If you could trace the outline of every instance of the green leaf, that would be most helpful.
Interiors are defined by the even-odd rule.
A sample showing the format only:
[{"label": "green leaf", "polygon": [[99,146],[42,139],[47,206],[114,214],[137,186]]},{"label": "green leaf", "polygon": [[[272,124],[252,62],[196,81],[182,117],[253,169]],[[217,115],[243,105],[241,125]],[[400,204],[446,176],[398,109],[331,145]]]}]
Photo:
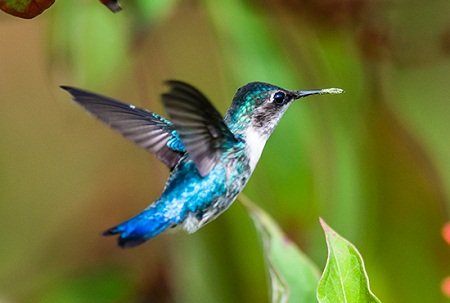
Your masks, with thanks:
[{"label": "green leaf", "polygon": [[375,296],[370,289],[368,277],[364,267],[364,263],[362,258],[355,246],[338,234],[332,229],[321,219],[321,224],[326,236],[328,251],[328,257],[324,272],[320,280],[317,292],[317,297],[320,303],[334,303],[339,302],[346,303],[381,302]]},{"label": "green leaf", "polygon": [[305,255],[301,252],[295,244],[286,237],[278,226],[269,215],[255,205],[247,198],[241,194],[239,200],[245,205],[249,212],[262,239],[263,245],[264,255],[267,265],[270,278],[272,293],[272,302],[299,302],[304,303],[317,302],[315,296],[316,288],[319,278],[319,272],[315,264]]}]

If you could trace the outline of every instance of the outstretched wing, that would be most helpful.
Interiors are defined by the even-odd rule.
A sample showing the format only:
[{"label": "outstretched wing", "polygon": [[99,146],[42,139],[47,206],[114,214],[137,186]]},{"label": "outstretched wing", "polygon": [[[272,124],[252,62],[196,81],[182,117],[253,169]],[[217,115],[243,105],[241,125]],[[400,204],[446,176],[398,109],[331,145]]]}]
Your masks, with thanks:
[{"label": "outstretched wing", "polygon": [[120,133],[126,138],[134,142],[139,146],[153,153],[170,168],[172,169],[180,159],[184,153],[185,149],[172,123],[156,114],[139,108],[132,105],[125,104],[113,99],[99,95],[83,90],[66,86],[60,86],[70,93],[75,101],[99,119]]},{"label": "outstretched wing", "polygon": [[210,171],[220,160],[221,153],[238,141],[225,124],[222,117],[205,96],[195,88],[183,82],[171,80],[166,82],[170,87],[170,91],[161,96],[167,112],[189,155],[194,162],[201,176],[206,176]]}]

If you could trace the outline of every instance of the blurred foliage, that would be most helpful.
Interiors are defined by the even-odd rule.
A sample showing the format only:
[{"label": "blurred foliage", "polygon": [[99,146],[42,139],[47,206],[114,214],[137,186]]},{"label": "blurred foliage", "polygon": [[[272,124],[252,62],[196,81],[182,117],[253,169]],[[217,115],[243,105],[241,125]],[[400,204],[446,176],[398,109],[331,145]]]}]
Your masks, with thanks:
[{"label": "blurred foliage", "polygon": [[448,0],[391,2],[387,1],[236,0],[224,1],[166,1],[130,0],[120,14],[113,14],[95,0],[58,1],[41,17],[27,22],[4,14],[0,15],[0,65],[0,96],[3,106],[0,112],[0,225],[2,245],[0,252],[0,298],[7,302],[72,302],[95,295],[98,302],[268,302],[268,294],[263,257],[256,233],[244,209],[237,203],[222,216],[192,236],[181,233],[163,235],[134,250],[119,250],[111,240],[98,237],[100,232],[138,212],[159,195],[168,174],[163,165],[75,107],[56,86],[66,84],[91,89],[162,113],[159,95],[164,89],[160,83],[168,78],[186,80],[203,90],[223,112],[228,106],[237,87],[254,80],[266,81],[289,88],[343,87],[345,95],[308,99],[291,107],[268,143],[258,167],[244,192],[268,212],[306,253],[323,269],[326,251],[317,218],[321,216],[359,247],[371,276],[371,288],[385,302],[447,302],[440,289],[441,281],[450,274],[449,248],[439,236],[450,206],[449,99],[447,76],[450,71]]},{"label": "blurred foliage", "polygon": [[41,303],[48,302],[68,302],[72,303],[85,302],[114,302],[123,301],[131,296],[132,290],[128,277],[123,274],[123,270],[114,270],[111,268],[96,268],[90,272],[73,277],[66,277],[61,280],[55,280],[49,288],[43,290],[42,295],[37,301]]}]

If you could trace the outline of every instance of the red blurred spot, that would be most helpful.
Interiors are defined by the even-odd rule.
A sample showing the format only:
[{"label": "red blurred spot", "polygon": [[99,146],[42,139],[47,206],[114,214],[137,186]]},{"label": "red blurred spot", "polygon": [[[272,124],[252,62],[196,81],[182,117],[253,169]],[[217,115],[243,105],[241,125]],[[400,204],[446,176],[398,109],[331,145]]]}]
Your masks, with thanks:
[{"label": "red blurred spot", "polygon": [[10,14],[21,18],[30,19],[40,14],[48,8],[53,4],[55,0],[26,0],[28,1],[12,0],[7,1],[5,0],[0,0],[0,9]]},{"label": "red blurred spot", "polygon": [[446,297],[450,298],[450,277],[446,277],[442,282],[441,284],[441,288],[442,292]]},{"label": "red blurred spot", "polygon": [[442,229],[442,236],[447,243],[448,244],[450,245],[450,222],[449,222],[445,224]]}]

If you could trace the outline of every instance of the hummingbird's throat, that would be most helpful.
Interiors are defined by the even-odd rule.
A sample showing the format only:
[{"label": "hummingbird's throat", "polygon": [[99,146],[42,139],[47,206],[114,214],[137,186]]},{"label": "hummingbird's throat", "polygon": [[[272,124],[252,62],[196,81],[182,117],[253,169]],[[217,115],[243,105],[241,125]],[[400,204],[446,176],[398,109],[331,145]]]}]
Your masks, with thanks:
[{"label": "hummingbird's throat", "polygon": [[261,133],[259,129],[250,126],[245,132],[246,148],[247,155],[249,159],[249,165],[252,172],[253,172],[259,160],[266,142],[267,140],[267,135]]}]

